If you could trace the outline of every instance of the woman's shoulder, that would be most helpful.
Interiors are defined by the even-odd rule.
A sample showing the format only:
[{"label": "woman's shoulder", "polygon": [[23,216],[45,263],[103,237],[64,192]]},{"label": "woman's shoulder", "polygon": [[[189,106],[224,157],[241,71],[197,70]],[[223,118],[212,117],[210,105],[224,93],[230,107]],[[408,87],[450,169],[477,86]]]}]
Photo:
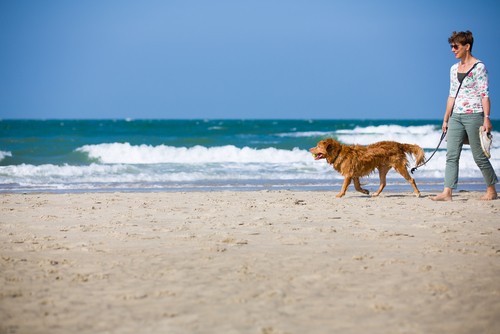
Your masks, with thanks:
[{"label": "woman's shoulder", "polygon": [[485,64],[480,60],[476,60],[476,65],[477,63],[476,67],[479,68],[486,68]]},{"label": "woman's shoulder", "polygon": [[474,70],[475,73],[483,73],[487,74],[488,72],[484,63],[479,60],[476,61],[476,66]]}]

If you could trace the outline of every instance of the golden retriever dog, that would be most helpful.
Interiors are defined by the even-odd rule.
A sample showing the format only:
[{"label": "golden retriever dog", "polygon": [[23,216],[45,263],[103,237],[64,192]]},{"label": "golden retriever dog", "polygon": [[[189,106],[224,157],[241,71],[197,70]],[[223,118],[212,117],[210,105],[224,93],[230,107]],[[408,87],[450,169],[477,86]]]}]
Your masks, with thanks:
[{"label": "golden retriever dog", "polygon": [[341,144],[333,139],[326,139],[319,142],[316,147],[309,150],[313,155],[315,160],[326,159],[329,164],[338,172],[345,177],[344,183],[340,193],[335,197],[340,197],[344,196],[352,180],[356,190],[365,194],[369,194],[368,190],[361,188],[359,178],[367,176],[378,169],[380,180],[380,187],[376,193],[372,195],[374,197],[379,195],[386,185],[386,176],[389,170],[393,168],[407,180],[412,186],[417,197],[420,197],[420,193],[413,178],[409,175],[408,171],[409,163],[406,154],[412,154],[416,159],[416,165],[421,164],[424,160],[424,152],[422,148],[417,145],[403,144],[392,141],[384,141],[372,144],[367,146],[355,145],[350,146]]}]

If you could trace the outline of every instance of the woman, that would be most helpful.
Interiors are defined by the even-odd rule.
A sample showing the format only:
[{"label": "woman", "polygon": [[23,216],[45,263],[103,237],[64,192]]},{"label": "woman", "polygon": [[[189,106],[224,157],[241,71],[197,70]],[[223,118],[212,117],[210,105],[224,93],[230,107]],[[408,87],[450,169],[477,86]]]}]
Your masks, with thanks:
[{"label": "woman", "polygon": [[[495,185],[498,181],[495,172],[481,147],[478,127],[482,126],[482,131],[490,132],[492,128],[490,117],[490,106],[488,82],[488,75],[485,65],[472,56],[473,37],[470,31],[454,33],[448,40],[455,57],[461,60],[450,68],[450,94],[448,98],[446,110],[442,127],[443,131],[447,132],[447,154],[445,174],[444,191],[431,199],[435,201],[452,201],[452,190],[457,188],[459,161],[460,155],[464,140],[468,137],[474,159],[481,171],[487,187],[487,193],[479,200],[492,200],[497,198]],[[461,81],[463,83],[457,96],[456,94]],[[472,68],[471,72],[465,77],[467,73]]]}]

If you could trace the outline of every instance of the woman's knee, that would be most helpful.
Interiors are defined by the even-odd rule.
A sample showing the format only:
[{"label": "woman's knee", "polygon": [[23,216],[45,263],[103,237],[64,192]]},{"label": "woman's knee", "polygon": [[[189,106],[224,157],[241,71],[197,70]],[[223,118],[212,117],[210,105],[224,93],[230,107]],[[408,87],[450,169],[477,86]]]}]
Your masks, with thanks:
[{"label": "woman's knee", "polygon": [[490,162],[483,153],[483,157],[479,156],[480,157],[473,156],[475,162],[478,167],[482,170],[487,170],[492,169],[492,167]]},{"label": "woman's knee", "polygon": [[456,163],[458,164],[460,157],[460,150],[454,150],[449,149],[447,152],[446,157],[446,162],[449,163]]}]

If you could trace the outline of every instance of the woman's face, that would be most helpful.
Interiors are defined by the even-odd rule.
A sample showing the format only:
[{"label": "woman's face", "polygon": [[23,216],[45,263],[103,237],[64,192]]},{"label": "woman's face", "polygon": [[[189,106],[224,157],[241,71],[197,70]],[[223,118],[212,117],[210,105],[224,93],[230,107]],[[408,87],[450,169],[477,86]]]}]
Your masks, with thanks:
[{"label": "woman's face", "polygon": [[462,45],[459,43],[452,43],[451,48],[452,51],[455,55],[457,59],[461,59],[465,57],[468,51],[468,48],[469,44],[463,45]]}]

